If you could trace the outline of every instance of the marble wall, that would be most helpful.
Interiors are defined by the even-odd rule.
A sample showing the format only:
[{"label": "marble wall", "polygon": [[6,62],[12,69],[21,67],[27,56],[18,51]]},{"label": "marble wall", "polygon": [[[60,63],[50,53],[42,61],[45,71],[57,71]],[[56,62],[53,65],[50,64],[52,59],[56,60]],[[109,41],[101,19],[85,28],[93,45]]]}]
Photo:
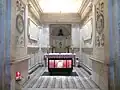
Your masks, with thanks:
[{"label": "marble wall", "polygon": [[[27,0],[11,0],[11,7],[12,5],[11,12],[11,90],[15,90],[15,75],[17,71],[21,72],[23,79],[26,78],[27,78],[28,74],[28,62],[29,56],[27,55],[26,40],[25,40],[27,32],[27,18],[26,18],[28,13],[27,6]],[[22,69],[20,68],[24,67],[24,69]],[[19,24],[20,22],[20,26]]]},{"label": "marble wall", "polygon": [[[92,35],[93,39],[92,37],[93,41],[92,39],[93,44],[91,48],[91,49],[89,47],[85,48],[83,48],[82,53],[82,57],[84,64],[88,66],[88,67],[92,69],[92,80],[103,90],[108,90],[108,61],[109,53],[108,55],[109,51],[109,45],[108,40],[109,42],[108,35],[109,37],[108,22],[108,0],[93,0],[92,3],[92,16],[91,16],[93,20],[93,33]],[[83,47],[84,46],[84,42],[82,42]],[[82,20],[85,21],[85,20],[86,19]],[[86,14],[88,15],[90,14]],[[87,17],[89,16],[85,16]],[[90,49],[90,51],[88,50]],[[88,53],[89,52],[91,53]]]},{"label": "marble wall", "polygon": [[37,52],[33,54],[30,54],[30,60],[29,58],[28,68],[30,69],[36,65],[38,65],[40,62],[40,57],[39,52]]},{"label": "marble wall", "polygon": [[[90,57],[92,55],[92,49],[89,50],[88,48],[86,50],[85,49],[82,49],[82,53],[80,58],[81,58],[81,61],[83,62],[83,67],[87,68],[86,67],[89,68],[89,69],[86,69],[91,72],[90,70],[92,70],[92,61],[90,60]],[[89,69],[91,69],[89,70]]]},{"label": "marble wall", "polygon": [[[27,0],[12,0],[11,5],[12,6],[11,13],[12,11],[11,16],[11,20],[12,18],[11,25],[11,90],[15,90],[16,85],[15,78],[15,73],[18,72],[16,71],[21,72],[22,78],[22,80],[27,79],[28,75],[28,70],[33,66],[37,64],[38,64],[39,60],[38,52],[36,52],[39,50],[38,47],[34,46],[28,46],[29,43],[30,45],[30,40],[28,30],[29,25],[28,24],[28,19],[29,17],[33,19],[39,26],[40,22],[39,24],[39,18],[36,22],[36,18],[38,18],[30,12],[29,9],[28,3]],[[35,52],[31,53],[29,52],[28,48],[33,48],[31,49]],[[34,50],[36,50],[36,49],[37,47],[37,51]],[[32,43],[34,43],[33,41]]]},{"label": "marble wall", "polygon": [[39,43],[41,48],[48,48],[49,46],[49,25],[47,24],[43,24],[41,31],[40,29],[39,40],[40,42]]},{"label": "marble wall", "polygon": [[47,24],[43,24],[40,30],[39,37],[39,50],[38,55],[39,53],[38,57],[39,55],[39,63],[45,64],[44,61],[44,54],[47,53],[50,47],[50,35],[49,31],[50,33],[49,29],[49,25]]},{"label": "marble wall", "polygon": [[[15,19],[13,19],[15,25],[11,28],[13,28],[13,32],[15,32],[14,36],[15,40],[15,43],[14,41],[15,49],[14,47],[15,51],[15,56],[14,54],[15,58],[19,59],[19,58],[27,56],[27,53],[25,45],[26,47],[26,39],[25,41],[26,37],[25,39],[27,28],[26,29],[27,23],[27,18],[28,10],[26,8],[26,4],[27,4],[26,0],[25,1],[19,0],[15,0],[17,1],[14,0],[14,8],[15,7],[13,12],[11,13],[16,13],[14,15]],[[21,23],[21,25],[18,24]]]},{"label": "marble wall", "polygon": [[80,46],[80,41],[79,43],[80,39],[80,25],[78,24],[72,24],[72,32],[71,30],[72,34],[71,32],[72,39],[71,37],[72,41],[72,47],[75,48],[79,48]]},{"label": "marble wall", "polygon": [[[108,0],[99,0],[101,1],[97,0],[99,1],[94,1],[95,9],[94,7],[95,13],[94,15],[95,19],[95,24],[96,24],[94,28],[95,28],[95,45],[93,51],[94,51],[93,54],[94,59],[92,59],[93,61],[92,60],[93,76],[93,80],[99,85],[101,89],[106,90],[108,90],[108,64],[109,64],[107,60],[108,60],[109,54],[109,42],[108,44],[109,38],[108,40],[109,36],[108,21]],[[99,80],[99,81],[96,80],[100,79]],[[99,10],[100,9],[102,10]],[[97,78],[94,78],[95,77]]]},{"label": "marble wall", "polygon": [[[41,61],[40,54],[41,56],[40,49],[41,48],[44,41],[43,38],[45,39],[44,34],[43,36],[43,31],[44,29],[40,23],[39,24],[39,20],[37,20],[37,18],[34,14],[33,16],[33,12],[29,11],[29,18],[30,18],[33,23],[34,21],[35,26],[36,25],[35,29],[34,28],[29,28],[27,29],[31,29],[31,33],[29,33],[29,30],[28,33],[28,42],[29,48],[28,46],[27,51],[30,56],[29,63],[28,62],[29,66],[29,68],[28,66],[29,70],[39,64]],[[32,34],[35,38],[35,39],[30,37],[30,34]],[[28,23],[29,26],[27,27],[31,27],[32,26]],[[36,32],[34,31],[35,30],[36,30]]]},{"label": "marble wall", "polygon": [[[80,35],[80,49],[81,47],[80,52],[80,59],[83,63],[83,67],[90,71],[91,72],[90,70],[92,69],[92,62],[89,58],[93,53],[93,47],[94,39],[93,32],[94,34],[93,27],[93,19],[92,14],[93,16],[92,12],[92,9],[91,10],[90,8],[88,12],[86,16],[83,12],[82,16],[85,15],[83,18],[82,23],[81,21]],[[87,8],[84,10],[89,9]]]}]

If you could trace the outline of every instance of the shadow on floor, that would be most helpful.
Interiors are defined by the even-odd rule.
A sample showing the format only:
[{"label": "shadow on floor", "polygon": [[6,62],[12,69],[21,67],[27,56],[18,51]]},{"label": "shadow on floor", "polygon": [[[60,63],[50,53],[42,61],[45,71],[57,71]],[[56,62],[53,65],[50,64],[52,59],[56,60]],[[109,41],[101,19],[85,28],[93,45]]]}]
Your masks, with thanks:
[{"label": "shadow on floor", "polygon": [[51,74],[49,72],[45,72],[41,75],[44,76],[77,76],[79,75],[75,72],[67,73],[64,72],[64,73],[57,72],[56,74],[55,72]]}]

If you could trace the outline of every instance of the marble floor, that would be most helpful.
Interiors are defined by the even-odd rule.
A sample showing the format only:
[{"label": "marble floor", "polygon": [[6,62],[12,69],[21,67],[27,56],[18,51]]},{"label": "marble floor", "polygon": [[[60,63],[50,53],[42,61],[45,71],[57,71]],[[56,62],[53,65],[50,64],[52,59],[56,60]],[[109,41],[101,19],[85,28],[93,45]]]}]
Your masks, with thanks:
[{"label": "marble floor", "polygon": [[77,67],[73,69],[73,72],[76,72],[78,76],[62,76],[64,75],[60,76],[43,76],[41,75],[45,72],[47,72],[47,68],[43,67],[42,67],[38,69],[37,70],[34,74],[35,75],[32,75],[30,79],[23,83],[22,84],[23,90],[100,90],[96,84],[91,80],[89,75],[85,70],[81,68],[77,68]]}]

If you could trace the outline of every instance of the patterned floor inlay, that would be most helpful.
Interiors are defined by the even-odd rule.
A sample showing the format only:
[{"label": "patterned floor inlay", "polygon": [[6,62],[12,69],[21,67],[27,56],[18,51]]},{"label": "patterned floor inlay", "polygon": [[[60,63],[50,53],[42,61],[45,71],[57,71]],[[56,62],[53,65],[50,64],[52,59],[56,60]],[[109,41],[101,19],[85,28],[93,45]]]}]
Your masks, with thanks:
[{"label": "patterned floor inlay", "polygon": [[68,76],[62,76],[64,75],[58,76],[59,75],[55,76],[43,75],[45,71],[46,72],[47,72],[47,68],[41,68],[31,80],[24,85],[24,89],[22,90],[64,90],[62,89],[67,90],[67,89],[72,90],[99,90],[99,89],[95,83],[90,79],[89,80],[89,75],[87,75],[87,74],[83,69],[79,68],[74,68],[73,72],[76,72],[77,76],[72,75]]}]

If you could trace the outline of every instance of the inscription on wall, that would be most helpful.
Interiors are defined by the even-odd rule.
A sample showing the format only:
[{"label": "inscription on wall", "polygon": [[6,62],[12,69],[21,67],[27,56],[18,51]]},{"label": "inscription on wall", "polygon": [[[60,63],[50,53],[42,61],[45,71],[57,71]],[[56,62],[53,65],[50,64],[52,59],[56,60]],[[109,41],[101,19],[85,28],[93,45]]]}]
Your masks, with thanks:
[{"label": "inscription on wall", "polygon": [[16,46],[19,47],[23,47],[24,46],[25,36],[24,37],[25,33],[24,35],[25,31],[24,33],[25,29],[25,25],[24,27],[25,23],[25,7],[21,1],[22,0],[17,0],[16,3]]},{"label": "inscription on wall", "polygon": [[95,41],[96,47],[103,47],[104,45],[104,4],[103,0],[99,0],[99,1],[96,5],[96,43]]}]

